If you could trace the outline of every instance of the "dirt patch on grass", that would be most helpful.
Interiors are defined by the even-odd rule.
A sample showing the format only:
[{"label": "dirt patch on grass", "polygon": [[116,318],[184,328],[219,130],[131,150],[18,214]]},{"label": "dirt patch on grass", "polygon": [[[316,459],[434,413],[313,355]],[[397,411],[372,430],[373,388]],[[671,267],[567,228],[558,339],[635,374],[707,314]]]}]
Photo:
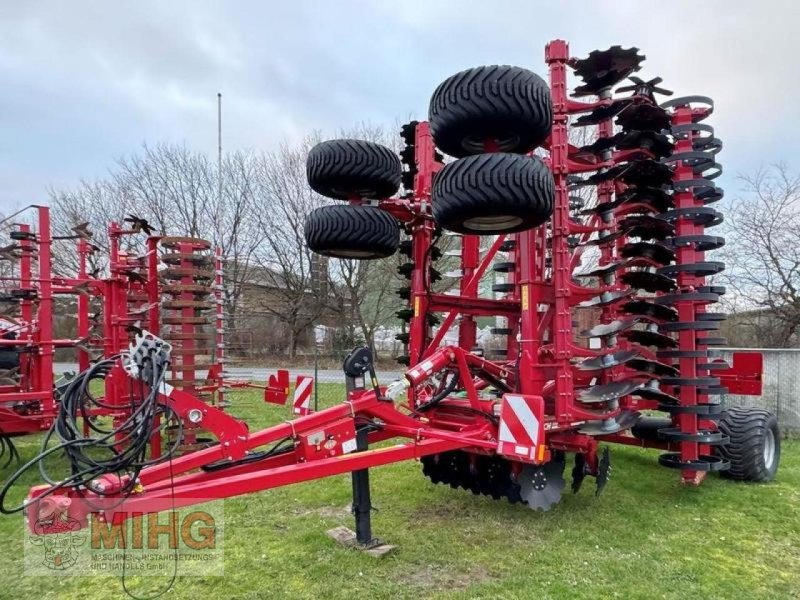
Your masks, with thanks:
[{"label": "dirt patch on grass", "polygon": [[[465,503],[455,502],[445,502],[443,503],[427,503],[413,507],[413,515],[415,519],[458,519],[469,520],[478,518],[482,518],[483,514],[480,510],[480,506],[470,506]],[[454,490],[453,493],[455,494],[462,490]]]},{"label": "dirt patch on grass", "polygon": [[465,590],[471,586],[484,583],[494,578],[484,566],[473,566],[461,572],[452,566],[430,565],[423,565],[408,570],[403,573],[402,583],[409,588],[423,592],[443,591],[447,590],[454,591]]},{"label": "dirt patch on grass", "polygon": [[316,516],[322,518],[339,518],[351,516],[351,505],[348,504],[341,507],[331,506],[323,506],[309,509],[301,508],[295,509],[292,511],[293,515],[299,517]]}]

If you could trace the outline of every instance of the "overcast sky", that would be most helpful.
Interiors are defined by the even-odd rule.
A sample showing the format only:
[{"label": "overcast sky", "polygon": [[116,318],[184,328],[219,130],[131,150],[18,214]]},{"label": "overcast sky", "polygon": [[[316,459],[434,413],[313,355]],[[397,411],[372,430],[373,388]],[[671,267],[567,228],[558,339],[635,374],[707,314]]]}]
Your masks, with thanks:
[{"label": "overcast sky", "polygon": [[723,1],[505,2],[455,0],[401,1],[190,1],[148,2],[0,0],[0,212],[45,200],[48,186],[69,187],[80,179],[103,176],[118,157],[136,152],[143,143],[177,142],[210,154],[216,150],[216,93],[224,96],[224,148],[264,150],[317,129],[329,134],[360,121],[393,124],[397,119],[424,118],[430,93],[441,80],[464,68],[485,64],[516,64],[545,75],[544,44],[551,38],[567,38],[575,57],[616,44],[639,47],[647,57],[641,77],[661,76],[678,95],[705,94],[718,102],[712,123],[725,143],[723,185],[732,193],[737,187],[735,173],[780,160],[800,169],[800,67],[800,3],[793,1]]}]

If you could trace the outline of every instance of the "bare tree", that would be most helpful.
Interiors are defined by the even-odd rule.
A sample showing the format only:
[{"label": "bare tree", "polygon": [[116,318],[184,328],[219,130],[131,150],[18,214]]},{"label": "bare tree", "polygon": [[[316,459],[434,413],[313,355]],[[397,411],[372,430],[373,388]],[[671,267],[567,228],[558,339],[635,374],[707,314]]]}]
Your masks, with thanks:
[{"label": "bare tree", "polygon": [[[130,214],[147,219],[160,234],[167,235],[186,235],[207,239],[220,249],[225,259],[226,287],[224,299],[230,328],[234,330],[243,288],[254,265],[252,257],[264,236],[254,216],[258,208],[254,183],[258,160],[252,153],[235,152],[224,157],[222,172],[203,155],[180,145],[159,144],[153,147],[145,145],[140,153],[117,161],[108,178],[92,182],[83,181],[74,190],[60,191],[52,190],[50,194],[56,235],[69,236],[74,225],[88,221],[93,235],[92,242],[103,250],[93,258],[101,262],[108,249],[107,227],[112,220],[121,223]],[[74,273],[77,269],[77,255],[71,247],[75,242],[65,241],[59,243],[54,254],[57,268],[64,273]],[[124,250],[143,250],[143,236],[124,236],[122,240]],[[89,267],[99,274],[106,265],[96,262]],[[221,196],[219,185],[222,176]]]},{"label": "bare tree", "polygon": [[179,232],[183,235],[198,237],[209,234],[208,207],[217,204],[216,172],[205,155],[193,152],[182,146],[160,144],[154,147],[143,146],[142,153],[118,160],[113,176],[119,194],[130,199],[132,205],[141,207],[140,211],[162,232]]},{"label": "bare tree", "polygon": [[224,158],[222,173],[222,198],[205,206],[206,218],[209,222],[210,237],[225,257],[225,305],[228,316],[227,324],[234,331],[237,325],[241,302],[246,282],[250,280],[256,264],[254,257],[264,241],[267,232],[259,226],[257,215],[263,207],[257,188],[258,159],[250,154],[238,152]]},{"label": "bare tree", "polygon": [[290,334],[286,346],[289,357],[295,357],[301,335],[320,318],[325,308],[325,299],[320,292],[322,288],[314,283],[313,255],[305,243],[304,230],[306,216],[324,201],[310,189],[306,181],[305,168],[307,152],[319,139],[315,136],[308,136],[300,145],[292,147],[285,144],[275,151],[265,154],[260,158],[257,178],[260,207],[256,214],[259,228],[264,231],[264,242],[254,257],[260,268],[257,276],[270,291],[259,306],[265,313],[274,316],[287,326]]},{"label": "bare tree", "polygon": [[[105,180],[90,181],[82,180],[73,190],[49,190],[53,236],[65,238],[76,235],[73,227],[86,223],[92,235],[92,243],[101,250],[89,257],[89,269],[96,274],[104,272],[107,267],[107,260],[109,247],[108,228],[111,221],[122,222],[127,213],[132,211],[131,197],[119,193],[118,188],[113,181]],[[75,240],[61,239],[54,242],[53,262],[55,271],[63,275],[75,275],[78,270],[78,255],[75,249]],[[122,242],[124,250],[129,251],[135,249],[138,239],[127,236]]]},{"label": "bare tree", "polygon": [[329,269],[331,294],[344,317],[343,322],[351,329],[350,339],[359,337],[378,354],[375,342],[375,333],[379,327],[397,323],[395,312],[406,305],[395,292],[402,284],[396,268],[404,259],[396,255],[385,259],[369,261],[341,260],[332,261]]},{"label": "bare tree", "polygon": [[[372,345],[376,328],[391,323],[400,304],[386,278],[395,278],[396,257],[382,261],[329,261],[319,261],[305,245],[304,230],[306,216],[315,208],[329,202],[313,192],[306,182],[305,163],[308,151],[321,137],[313,134],[298,144],[285,144],[273,152],[257,155],[239,152],[224,157],[221,174],[208,157],[179,145],[144,146],[140,152],[117,161],[107,178],[79,184],[74,190],[51,190],[51,202],[58,235],[69,235],[73,226],[88,221],[94,234],[93,241],[104,251],[108,249],[107,226],[111,220],[121,222],[129,213],[147,219],[162,235],[187,235],[205,238],[221,248],[226,260],[226,306],[229,329],[235,331],[238,318],[268,314],[289,331],[285,349],[292,358],[312,325],[322,321],[336,325],[347,324]],[[373,140],[399,150],[400,136],[388,134],[384,128],[363,123],[339,136]],[[78,267],[72,242],[66,242],[56,254],[64,272],[74,273]],[[137,249],[137,237],[125,237],[126,250]],[[99,273],[106,265],[93,265]]]},{"label": "bare tree", "polygon": [[225,302],[229,326],[234,329],[244,282],[248,280],[253,267],[252,257],[263,240],[263,232],[254,224],[257,205],[255,193],[255,181],[258,160],[250,153],[237,152],[224,157],[221,173],[209,160],[207,156],[189,150],[183,146],[162,145],[152,148],[145,146],[141,155],[119,161],[119,169],[114,175],[114,180],[121,195],[132,198],[132,205],[143,208],[146,215],[161,232],[206,238],[219,248],[225,258],[225,275],[226,279]]},{"label": "bare tree", "polygon": [[[11,279],[17,275],[17,269],[18,259],[15,258],[15,251],[0,255],[0,286],[0,293],[4,293],[7,288],[14,288],[17,284],[16,280]],[[10,238],[10,234],[13,229],[13,220],[6,217],[4,213],[0,212],[0,239],[4,240],[2,245],[17,246]],[[0,328],[3,324],[2,317],[0,317]]]},{"label": "bare tree", "polygon": [[[350,330],[350,338],[360,337],[377,354],[375,343],[375,332],[379,327],[398,323],[394,313],[404,305],[394,292],[401,284],[397,271],[398,264],[403,261],[396,256],[384,259],[363,261],[347,259],[337,259],[330,262],[329,274],[330,280],[329,291],[335,307],[341,314],[343,321]],[[340,131],[338,137],[360,139],[382,144],[399,154],[403,145],[399,133],[401,126],[398,122],[391,131],[382,126],[367,123],[361,123],[349,129]]]},{"label": "bare tree", "polygon": [[741,177],[745,194],[732,202],[726,214],[727,245],[719,252],[727,263],[727,270],[720,278],[730,290],[725,300],[728,309],[734,312],[731,323],[748,331],[750,339],[757,345],[783,347],[797,345],[800,322],[800,175],[791,172],[786,165],[780,164]]}]

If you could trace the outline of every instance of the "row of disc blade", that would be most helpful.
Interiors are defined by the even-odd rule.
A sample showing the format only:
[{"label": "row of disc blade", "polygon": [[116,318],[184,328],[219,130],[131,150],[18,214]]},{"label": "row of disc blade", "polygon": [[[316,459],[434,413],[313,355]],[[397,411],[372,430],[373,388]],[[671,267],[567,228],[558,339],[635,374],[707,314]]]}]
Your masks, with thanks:
[{"label": "row of disc blade", "polygon": [[[586,307],[617,306],[626,317],[596,326],[578,335],[605,340],[612,352],[580,362],[576,369],[590,372],[623,366],[652,377],[644,382],[634,378],[593,386],[579,392],[578,399],[586,404],[612,401],[629,394],[656,401],[672,415],[718,406],[711,403],[681,408],[677,397],[662,390],[661,384],[677,389],[683,386],[695,386],[703,397],[723,392],[712,372],[728,366],[715,358],[711,347],[724,341],[707,333],[716,329],[725,315],[705,311],[706,305],[716,301],[724,288],[702,285],[686,291],[679,289],[677,281],[684,273],[703,279],[723,271],[723,262],[702,260],[688,264],[676,262],[676,250],[687,247],[702,253],[724,246],[724,238],[700,232],[676,235],[676,224],[681,219],[703,229],[722,223],[722,215],[709,205],[721,199],[724,193],[713,182],[723,171],[715,157],[722,147],[711,126],[700,122],[713,111],[713,101],[702,97],[681,98],[656,105],[655,93],[672,94],[657,87],[661,79],[645,82],[632,76],[633,85],[616,91],[632,91],[629,97],[617,98],[574,121],[573,126],[592,125],[613,117],[623,131],[579,148],[575,156],[587,160],[607,158],[609,149],[642,151],[625,154],[633,159],[585,178],[570,177],[572,189],[613,181],[626,187],[615,199],[581,211],[583,215],[595,215],[609,222],[606,212],[618,217],[616,231],[606,231],[584,245],[616,244],[619,238],[639,238],[620,246],[618,260],[575,274],[580,278],[599,278],[601,284],[626,283],[630,290],[610,290],[578,305]],[[636,51],[616,47],[576,62],[576,73],[585,80],[575,95],[600,94],[637,70],[641,61]],[[668,427],[658,435],[669,441],[721,442],[713,430],[692,434]],[[697,116],[692,124],[672,126],[668,108],[691,104]],[[636,350],[612,350],[618,336],[637,346],[653,347],[659,360],[643,359]],[[699,359],[696,377],[683,378],[671,362],[689,355]],[[681,350],[669,333],[694,331],[698,350]],[[700,307],[693,321],[681,321],[673,305],[690,300]],[[675,208],[671,193],[691,191],[698,202],[690,208]],[[691,166],[693,177],[690,181],[673,181],[675,165]],[[603,433],[620,426],[620,422],[597,421],[584,429]],[[673,140],[683,140],[693,135],[692,151],[675,152]],[[634,297],[634,289],[647,293],[646,297]]]},{"label": "row of disc blade", "polygon": [[[612,136],[599,139],[578,149],[573,158],[590,162],[610,159],[609,151],[626,152],[616,155],[626,160],[586,177],[569,177],[571,190],[613,182],[617,192],[613,199],[581,210],[578,217],[592,217],[607,224],[614,223],[616,228],[601,230],[595,239],[580,240],[576,245],[601,247],[614,244],[616,259],[575,274],[577,279],[594,278],[604,291],[578,304],[579,308],[615,307],[618,317],[611,322],[599,324],[577,335],[586,338],[599,338],[608,350],[597,356],[584,359],[575,365],[576,371],[594,376],[595,384],[578,390],[576,399],[588,407],[613,407],[624,396],[637,396],[671,403],[675,398],[660,389],[660,379],[679,376],[679,371],[671,364],[657,359],[656,352],[675,349],[678,343],[663,328],[664,324],[677,321],[679,315],[673,307],[654,303],[652,294],[676,292],[674,273],[665,270],[674,265],[675,249],[668,242],[675,234],[674,220],[664,216],[675,210],[671,187],[674,171],[670,158],[674,151],[673,138],[668,134],[671,122],[669,112],[657,104],[655,94],[671,95],[669,91],[659,87],[660,77],[646,82],[631,75],[640,69],[643,58],[636,49],[623,49],[617,46],[574,62],[575,73],[585,81],[575,92],[576,97],[591,95],[608,97],[610,89],[630,76],[632,84],[615,91],[632,93],[628,96],[611,98],[603,105],[573,121],[575,127],[597,124],[612,117],[622,130]],[[587,422],[580,430],[589,435],[603,435],[630,428],[640,416],[636,411],[624,411],[616,417]],[[610,380],[600,374],[624,369],[621,380]],[[617,283],[624,283],[628,289],[618,289]],[[624,339],[624,350],[616,344]]]}]

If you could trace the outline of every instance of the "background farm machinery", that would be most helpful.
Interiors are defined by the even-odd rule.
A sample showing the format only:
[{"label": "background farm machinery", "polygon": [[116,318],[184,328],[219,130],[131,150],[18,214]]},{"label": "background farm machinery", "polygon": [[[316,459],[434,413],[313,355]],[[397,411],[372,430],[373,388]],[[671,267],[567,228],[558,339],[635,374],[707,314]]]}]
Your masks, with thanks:
[{"label": "background farm machinery", "polygon": [[[473,68],[445,80],[432,95],[428,122],[411,122],[401,131],[406,145],[399,158],[387,148],[360,140],[332,140],[318,145],[308,154],[308,182],[316,192],[344,203],[322,207],[309,214],[304,234],[310,249],[323,255],[347,259],[376,259],[400,252],[410,259],[399,268],[409,283],[398,292],[410,305],[397,314],[408,326],[398,338],[408,346],[405,377],[384,387],[376,379],[370,351],[358,348],[343,363],[349,391],[345,403],[252,433],[223,418],[203,423],[220,442],[186,455],[126,472],[118,468],[63,484],[31,489],[29,519],[64,514],[84,523],[91,513],[118,514],[146,511],[149,502],[170,497],[177,507],[212,498],[223,498],[346,472],[357,472],[354,488],[359,542],[369,542],[366,468],[419,458],[429,479],[546,511],[561,499],[568,454],[573,454],[572,489],[577,492],[587,476],[595,476],[597,493],[608,483],[611,442],[661,449],[659,464],[679,470],[683,483],[698,485],[711,470],[735,479],[765,481],[775,476],[780,450],[776,418],[762,410],[737,409],[725,412],[717,397],[726,392],[760,394],[760,354],[735,354],[731,366],[716,358],[713,348],[724,342],[713,334],[724,315],[708,310],[725,290],[707,280],[724,267],[705,255],[725,242],[707,231],[723,220],[713,205],[723,197],[714,180],[722,172],[716,158],[723,145],[706,121],[714,109],[711,99],[695,96],[657,101],[671,92],[634,76],[644,58],[637,50],[614,47],[574,60],[565,42],[556,39],[545,49],[550,84],[523,68],[497,66]],[[137,342],[134,375],[161,370],[169,351],[158,338]],[[432,264],[446,254],[439,246],[446,232],[458,239],[453,286],[439,291],[446,279]],[[489,355],[476,342],[477,319],[496,318],[494,333],[505,340],[504,348]],[[597,134],[581,147],[570,143],[569,128],[593,128]],[[573,330],[577,310],[591,310],[596,322],[587,330]],[[151,378],[167,407],[174,390]],[[570,68],[583,82],[570,94],[567,78]],[[482,282],[491,269],[498,275],[489,294]],[[450,330],[457,328],[457,343],[443,343]],[[368,447],[398,437],[400,443]]]},{"label": "background farm machinery", "polygon": [[[229,386],[244,387],[251,383],[227,377],[224,368],[223,258],[219,250],[214,250],[209,242],[197,238],[156,236],[146,221],[130,215],[123,224],[111,223],[107,230],[108,250],[102,254],[87,224],[77,225],[68,236],[52,236],[49,208],[32,206],[33,222],[13,225],[8,233],[11,243],[3,249],[4,271],[1,301],[3,327],[0,353],[2,376],[0,391],[0,439],[8,461],[15,457],[14,436],[50,430],[59,413],[60,394],[69,387],[73,375],[67,374],[53,384],[54,357],[57,350],[70,349],[81,373],[102,359],[110,359],[126,352],[137,331],[144,329],[158,333],[172,345],[167,384],[216,411],[226,407],[225,393]],[[138,406],[138,394],[120,363],[93,370],[93,380],[102,382],[102,391],[93,388],[82,427],[103,432],[101,421],[105,416],[109,430],[123,430]],[[214,442],[190,421],[182,424],[180,448],[183,453]],[[73,250],[76,258],[76,274],[69,277],[59,275],[54,268],[54,253]],[[265,391],[273,401],[285,402],[288,391],[288,373],[280,373]],[[56,320],[70,318],[75,336],[68,339],[55,338]],[[150,451],[153,457],[161,456],[162,435],[152,435]]]}]

